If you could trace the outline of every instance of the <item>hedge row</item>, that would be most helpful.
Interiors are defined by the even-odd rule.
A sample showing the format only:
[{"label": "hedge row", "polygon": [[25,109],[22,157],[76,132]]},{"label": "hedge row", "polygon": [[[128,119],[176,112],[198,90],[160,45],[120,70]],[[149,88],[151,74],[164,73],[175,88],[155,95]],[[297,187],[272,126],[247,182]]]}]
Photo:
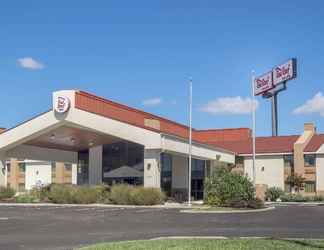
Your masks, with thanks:
[{"label": "hedge row", "polygon": [[[165,199],[165,194],[158,189],[154,188],[135,187],[127,185],[117,185],[110,187],[102,185],[100,186],[85,186],[65,185],[53,184],[51,185],[34,189],[27,193],[15,197],[16,202],[25,203],[50,202],[60,204],[86,204],[97,203],[108,204],[131,205],[155,205],[163,203]],[[13,189],[8,190],[4,192],[0,192],[0,199],[13,197],[16,192],[10,193]]]}]

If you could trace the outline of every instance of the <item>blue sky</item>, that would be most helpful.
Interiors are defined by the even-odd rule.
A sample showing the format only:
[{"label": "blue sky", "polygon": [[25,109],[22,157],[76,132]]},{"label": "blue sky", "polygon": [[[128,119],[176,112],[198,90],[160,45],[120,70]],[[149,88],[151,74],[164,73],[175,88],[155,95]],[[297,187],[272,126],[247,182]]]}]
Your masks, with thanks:
[{"label": "blue sky", "polygon": [[[243,114],[250,97],[250,72],[254,69],[257,74],[261,74],[291,57],[298,57],[298,79],[289,82],[288,90],[279,95],[279,134],[293,134],[300,133],[304,122],[314,121],[319,131],[324,132],[324,97],[319,93],[324,91],[323,73],[324,57],[324,3],[319,1],[265,1],[115,1],[7,1],[2,3],[0,11],[0,87],[0,104],[2,108],[0,126],[9,127],[51,108],[51,93],[56,90],[65,89],[80,89],[184,123],[188,121],[188,78],[193,77],[194,101],[193,126],[200,128],[250,127],[252,118],[247,114]],[[258,97],[259,107],[257,111],[257,135],[271,135],[270,102]],[[203,111],[207,104],[235,102],[240,112],[216,110],[214,114]],[[293,110],[300,106],[298,114],[293,114]]]}]

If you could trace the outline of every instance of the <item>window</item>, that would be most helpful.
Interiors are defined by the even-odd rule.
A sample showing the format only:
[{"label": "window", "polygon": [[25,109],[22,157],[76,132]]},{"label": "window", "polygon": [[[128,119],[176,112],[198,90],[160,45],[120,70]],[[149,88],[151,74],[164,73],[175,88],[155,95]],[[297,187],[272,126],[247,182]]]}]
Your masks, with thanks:
[{"label": "window", "polygon": [[65,171],[72,171],[72,164],[66,163],[64,165]]},{"label": "window", "polygon": [[11,164],[9,163],[6,164],[7,169],[7,173],[10,174],[11,170]]},{"label": "window", "polygon": [[172,184],[172,155],[166,153],[162,153],[161,156],[161,187],[163,191],[168,195],[166,196],[171,196]]},{"label": "window", "polygon": [[23,162],[19,163],[18,164],[19,168],[19,172],[24,173],[25,173],[26,168],[26,164]]},{"label": "window", "polygon": [[235,160],[235,164],[242,165],[244,164],[244,157],[240,156],[236,156]]},{"label": "window", "polygon": [[24,192],[25,190],[25,183],[19,183],[18,190],[20,192]]},{"label": "window", "polygon": [[315,181],[308,181],[306,182],[305,183],[305,189],[304,189],[306,193],[315,193],[316,191],[316,185]]},{"label": "window", "polygon": [[316,158],[315,154],[306,154],[308,155],[304,155],[305,167],[315,167],[316,159]]},{"label": "window", "polygon": [[56,176],[56,162],[51,162],[51,168],[52,178],[55,178]]},{"label": "window", "polygon": [[284,167],[291,167],[289,168],[293,167],[294,160],[293,155],[284,155]]},{"label": "window", "polygon": [[292,188],[290,184],[291,183],[285,182],[284,191],[288,193],[290,193],[292,190]]}]

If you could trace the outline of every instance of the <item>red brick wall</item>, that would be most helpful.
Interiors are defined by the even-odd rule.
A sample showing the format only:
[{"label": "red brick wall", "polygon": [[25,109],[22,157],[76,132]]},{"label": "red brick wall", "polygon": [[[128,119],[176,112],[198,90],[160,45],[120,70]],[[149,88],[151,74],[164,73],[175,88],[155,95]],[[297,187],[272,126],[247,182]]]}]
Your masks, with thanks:
[{"label": "red brick wall", "polygon": [[237,129],[229,129],[209,130],[201,130],[195,131],[196,138],[200,141],[207,142],[213,142],[234,141],[245,141],[250,138],[251,138],[251,130],[248,128],[239,128]]}]

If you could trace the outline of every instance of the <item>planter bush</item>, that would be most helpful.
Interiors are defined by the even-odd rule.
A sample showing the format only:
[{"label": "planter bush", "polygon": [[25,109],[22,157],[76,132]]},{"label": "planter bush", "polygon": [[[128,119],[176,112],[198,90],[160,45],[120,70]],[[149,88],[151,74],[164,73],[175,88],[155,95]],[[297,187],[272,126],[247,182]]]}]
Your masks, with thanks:
[{"label": "planter bush", "polygon": [[74,189],[72,186],[68,185],[64,185],[54,184],[55,185],[51,185],[50,190],[48,196],[49,200],[53,202],[53,203],[64,204],[69,204],[73,203],[73,195]]},{"label": "planter bush", "polygon": [[255,198],[257,199],[253,199],[248,201],[248,206],[246,207],[254,209],[259,209],[264,208],[264,203],[261,199]]},{"label": "planter bush", "polygon": [[310,201],[310,197],[303,196],[300,194],[285,194],[280,197],[280,198],[282,202],[306,202]]},{"label": "planter bush", "polygon": [[281,188],[277,187],[271,187],[266,190],[265,195],[266,200],[274,201],[278,201],[276,200],[279,199],[283,194],[284,196],[284,192]]},{"label": "planter bush", "polygon": [[204,196],[204,202],[209,205],[216,206],[229,206],[229,204],[233,204],[238,201],[242,202],[241,203],[256,199],[255,198],[255,191],[254,187],[252,183],[248,178],[237,173],[233,173],[225,168],[221,168],[213,173],[211,177],[206,179],[205,183]]},{"label": "planter bush", "polygon": [[87,204],[96,203],[98,200],[100,196],[100,191],[96,187],[92,187],[83,186],[76,188],[75,187],[72,191],[72,203],[79,204]]},{"label": "planter bush", "polygon": [[313,196],[304,196],[298,193],[297,194],[293,194],[289,193],[290,194],[285,194],[280,197],[281,201],[284,202],[320,202],[324,201],[324,196],[317,195]]},{"label": "planter bush", "polygon": [[18,196],[15,202],[26,203],[31,203],[43,201],[47,202],[51,202],[59,204],[84,204],[99,203],[125,205],[155,205],[163,203],[165,196],[159,189],[153,188],[135,187],[127,185],[116,185],[111,188],[105,185],[95,186],[77,186],[69,185],[54,184],[47,186],[35,188],[28,193]]},{"label": "planter bush", "polygon": [[39,199],[40,201],[47,202],[49,201],[49,196],[51,188],[52,185],[44,185],[46,186],[42,186],[34,187],[30,192],[30,194]]},{"label": "planter bush", "polygon": [[136,187],[132,189],[131,194],[132,204],[135,205],[155,205],[163,203],[164,199],[165,201],[165,195],[159,190],[161,189],[154,188]]},{"label": "planter bush", "polygon": [[110,199],[113,204],[123,205],[132,204],[132,194],[131,194],[133,187],[128,185],[120,184],[122,185],[116,185],[112,186],[110,194]]},{"label": "planter bush", "polygon": [[154,205],[161,204],[165,200],[165,196],[163,192],[162,192],[158,189],[154,188],[136,187],[131,186],[122,184],[118,185],[112,186],[109,199],[110,199],[111,203],[119,205]]},{"label": "planter bush", "polygon": [[14,189],[9,187],[0,187],[0,200],[4,199],[8,199],[14,197],[14,196],[16,193]]},{"label": "planter bush", "polygon": [[97,195],[97,202],[100,203],[107,204],[111,204],[110,194],[111,188],[107,185],[97,185],[99,186],[95,186],[95,190],[96,189],[98,194]]},{"label": "planter bush", "polygon": [[40,202],[39,198],[36,197],[36,196],[29,194],[24,194],[20,195],[15,198],[17,203],[36,203]]}]

